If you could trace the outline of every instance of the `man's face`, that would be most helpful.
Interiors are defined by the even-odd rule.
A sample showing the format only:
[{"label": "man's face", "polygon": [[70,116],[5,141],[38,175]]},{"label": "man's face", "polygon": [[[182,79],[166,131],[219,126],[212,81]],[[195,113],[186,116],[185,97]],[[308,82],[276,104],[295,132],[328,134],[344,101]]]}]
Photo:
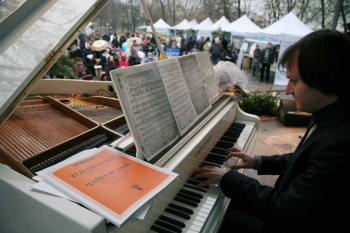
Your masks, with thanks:
[{"label": "man's face", "polygon": [[267,48],[271,48],[271,44],[269,44],[271,43],[267,44]]},{"label": "man's face", "polygon": [[298,59],[296,56],[292,61],[288,60],[286,66],[287,70],[286,75],[289,80],[285,92],[287,95],[292,94],[294,99],[296,100],[297,110],[310,113],[314,113],[326,106],[325,103],[328,103],[330,96],[325,95],[318,90],[311,88],[306,84],[302,80],[299,73],[298,63]]},{"label": "man's face", "polygon": [[77,68],[78,72],[82,72],[84,69],[84,65],[82,61],[79,61],[75,63],[75,67]]},{"label": "man's face", "polygon": [[121,33],[121,36],[124,36],[124,33]]},{"label": "man's face", "polygon": [[227,47],[227,50],[230,51],[231,51],[231,47]]},{"label": "man's face", "polygon": [[217,40],[215,40],[215,44],[219,44],[219,41]]},{"label": "man's face", "polygon": [[148,56],[148,60],[152,60],[154,58],[152,56]]},{"label": "man's face", "polygon": [[131,54],[131,57],[134,58],[135,58],[135,54]]}]

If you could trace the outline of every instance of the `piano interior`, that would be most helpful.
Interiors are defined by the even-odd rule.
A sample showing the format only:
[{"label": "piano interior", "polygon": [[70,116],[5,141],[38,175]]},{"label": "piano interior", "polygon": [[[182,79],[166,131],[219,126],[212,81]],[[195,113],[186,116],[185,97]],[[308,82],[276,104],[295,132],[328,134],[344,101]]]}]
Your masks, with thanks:
[{"label": "piano interior", "polygon": [[[30,177],[34,176],[35,172],[57,163],[83,150],[108,144],[121,138],[129,131],[118,99],[114,97],[96,96],[82,97],[81,95],[69,94],[54,94],[50,95],[46,94],[44,95],[31,95],[22,102],[0,129],[0,157],[6,164],[10,164],[16,170]],[[104,140],[96,140],[104,134]],[[89,143],[95,139],[96,143]]]}]

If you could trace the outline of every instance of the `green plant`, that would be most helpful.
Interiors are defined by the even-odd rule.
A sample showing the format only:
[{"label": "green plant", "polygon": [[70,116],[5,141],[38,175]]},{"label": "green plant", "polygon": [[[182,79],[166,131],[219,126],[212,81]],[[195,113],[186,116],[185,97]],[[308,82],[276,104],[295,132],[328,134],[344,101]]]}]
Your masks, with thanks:
[{"label": "green plant", "polygon": [[70,77],[76,79],[78,79],[78,72],[75,68],[74,61],[70,59],[68,55],[62,55],[55,63],[50,69],[47,73],[47,74],[52,75],[61,75]]},{"label": "green plant", "polygon": [[270,87],[270,89],[265,92],[259,92],[255,91],[253,94],[249,94],[246,98],[242,96],[242,98],[239,102],[239,105],[242,110],[248,113],[250,113],[256,115],[260,115],[275,116],[278,114],[278,110],[279,92],[272,92]]}]

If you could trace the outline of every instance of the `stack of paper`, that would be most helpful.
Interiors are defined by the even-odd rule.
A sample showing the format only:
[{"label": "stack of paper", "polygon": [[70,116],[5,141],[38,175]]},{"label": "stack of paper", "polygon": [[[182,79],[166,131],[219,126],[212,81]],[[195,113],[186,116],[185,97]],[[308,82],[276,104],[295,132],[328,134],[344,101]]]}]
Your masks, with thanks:
[{"label": "stack of paper", "polygon": [[33,185],[32,188],[38,190],[68,199],[81,204],[104,217],[108,221],[119,227],[130,221],[144,218],[156,197],[165,187],[177,177],[177,174],[173,173],[140,160],[106,146],[100,148],[88,150],[81,152],[62,162],[38,172],[33,179],[39,181],[38,183]]}]

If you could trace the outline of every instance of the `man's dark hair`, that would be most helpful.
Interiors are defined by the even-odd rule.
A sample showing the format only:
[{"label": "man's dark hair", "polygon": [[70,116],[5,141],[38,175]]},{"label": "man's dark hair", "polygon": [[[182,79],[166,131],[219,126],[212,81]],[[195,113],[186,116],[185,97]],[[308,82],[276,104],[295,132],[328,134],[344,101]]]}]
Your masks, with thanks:
[{"label": "man's dark hair", "polygon": [[291,63],[297,55],[298,59],[298,66],[301,80],[311,88],[319,90],[322,94],[329,95],[336,94],[339,100],[346,100],[350,95],[349,86],[350,88],[349,62],[350,46],[350,39],[339,32],[334,30],[324,29],[326,30],[320,30],[310,33],[288,48],[283,54],[278,66],[281,71],[286,67],[288,61],[288,69],[290,69]]},{"label": "man's dark hair", "polygon": [[74,63],[81,62],[83,62],[83,59],[79,57],[75,57],[74,59]]}]

